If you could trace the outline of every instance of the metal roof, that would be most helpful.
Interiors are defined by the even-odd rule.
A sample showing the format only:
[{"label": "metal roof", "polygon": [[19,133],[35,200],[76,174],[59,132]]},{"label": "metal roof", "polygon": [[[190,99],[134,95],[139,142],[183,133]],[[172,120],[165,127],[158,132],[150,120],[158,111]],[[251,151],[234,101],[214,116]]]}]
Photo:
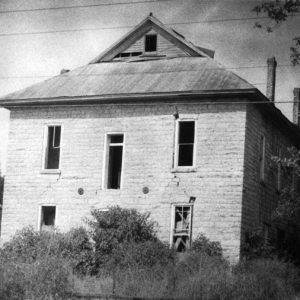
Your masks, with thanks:
[{"label": "metal roof", "polygon": [[3,100],[32,99],[78,97],[87,96],[124,95],[187,92],[193,92],[243,90],[255,89],[255,87],[248,83],[248,82],[214,61],[210,58],[202,57],[176,57],[178,58],[152,60],[139,58],[133,61],[122,62],[96,63],[77,68],[72,71],[57,76],[19,91],[7,95],[0,98],[0,107]]}]

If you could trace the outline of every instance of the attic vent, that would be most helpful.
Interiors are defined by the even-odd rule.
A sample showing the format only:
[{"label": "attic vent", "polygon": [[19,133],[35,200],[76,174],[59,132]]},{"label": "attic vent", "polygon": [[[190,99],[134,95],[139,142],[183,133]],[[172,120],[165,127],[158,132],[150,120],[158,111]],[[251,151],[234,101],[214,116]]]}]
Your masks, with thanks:
[{"label": "attic vent", "polygon": [[139,56],[143,53],[141,52],[125,52],[117,54],[114,58],[121,58],[134,57]]},{"label": "attic vent", "polygon": [[157,51],[157,35],[155,34],[149,34],[145,36],[145,52],[153,52]]}]

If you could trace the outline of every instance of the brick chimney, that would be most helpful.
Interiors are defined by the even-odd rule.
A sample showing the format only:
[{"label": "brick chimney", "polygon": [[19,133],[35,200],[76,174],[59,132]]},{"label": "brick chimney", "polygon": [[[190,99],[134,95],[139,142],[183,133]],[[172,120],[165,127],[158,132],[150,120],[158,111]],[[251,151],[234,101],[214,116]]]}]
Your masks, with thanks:
[{"label": "brick chimney", "polygon": [[266,93],[267,99],[268,97],[271,102],[274,102],[275,98],[275,89],[276,75],[276,71],[277,63],[274,57],[267,59],[267,84]]},{"label": "brick chimney", "polygon": [[294,88],[293,92],[294,96],[293,105],[293,123],[297,124],[295,125],[300,125],[300,113],[299,109],[300,93],[300,88]]}]

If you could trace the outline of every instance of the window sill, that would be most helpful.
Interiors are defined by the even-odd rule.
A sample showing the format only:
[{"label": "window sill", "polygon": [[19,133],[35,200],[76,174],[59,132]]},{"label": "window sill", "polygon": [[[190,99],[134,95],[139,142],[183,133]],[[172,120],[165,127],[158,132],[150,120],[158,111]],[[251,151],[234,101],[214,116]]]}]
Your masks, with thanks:
[{"label": "window sill", "polygon": [[61,174],[61,170],[59,169],[43,169],[45,170],[41,170],[40,173],[41,174]]},{"label": "window sill", "polygon": [[186,173],[197,172],[197,168],[195,167],[176,167],[171,169],[171,173]]}]

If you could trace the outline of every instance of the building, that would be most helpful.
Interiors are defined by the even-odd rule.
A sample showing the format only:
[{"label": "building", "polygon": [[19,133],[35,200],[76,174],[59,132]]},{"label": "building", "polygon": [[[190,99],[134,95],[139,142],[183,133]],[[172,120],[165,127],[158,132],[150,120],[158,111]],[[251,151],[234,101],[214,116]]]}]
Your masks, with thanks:
[{"label": "building", "polygon": [[2,223],[2,241],[6,241],[16,230],[28,225],[47,230],[55,225],[63,230],[82,224],[82,218],[88,215],[92,207],[104,209],[111,205],[136,208],[142,212],[150,211],[152,218],[159,223],[159,238],[170,241],[180,251],[187,247],[197,234],[203,233],[212,240],[220,241],[228,257],[235,262],[240,256],[241,244],[247,232],[257,227],[263,227],[266,234],[274,234],[277,229],[271,227],[270,219],[280,188],[280,171],[270,168],[271,155],[280,153],[288,145],[300,146],[300,131],[274,105],[275,59],[269,59],[268,99],[249,83],[213,60],[213,51],[193,45],[177,32],[166,27],[150,14],[147,18],[111,47],[87,65],[71,71],[65,70],[60,75],[4,97],[0,101],[0,105],[10,110],[10,128]]}]

